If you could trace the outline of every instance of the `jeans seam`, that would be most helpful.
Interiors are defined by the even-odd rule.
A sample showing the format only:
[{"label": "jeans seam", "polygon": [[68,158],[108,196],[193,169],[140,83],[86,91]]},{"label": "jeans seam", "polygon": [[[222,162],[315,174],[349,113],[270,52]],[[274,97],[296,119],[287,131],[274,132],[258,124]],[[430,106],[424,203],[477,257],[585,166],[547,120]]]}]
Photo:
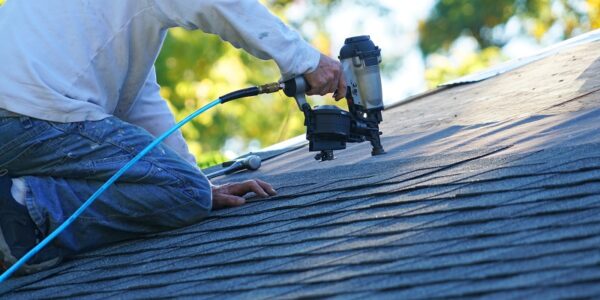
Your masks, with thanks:
[{"label": "jeans seam", "polygon": [[[195,200],[190,200],[181,204],[174,206],[169,207],[169,208],[154,212],[150,214],[139,215],[131,216],[118,215],[112,214],[108,214],[105,216],[109,218],[128,219],[140,219],[140,218],[153,216],[179,210],[183,207],[189,206],[190,204],[199,203]],[[80,216],[78,219],[80,220],[97,221],[97,218],[91,217]],[[202,205],[199,205],[201,208],[206,209],[207,214],[210,213],[212,207],[210,204],[206,207]]]},{"label": "jeans seam", "polygon": [[[30,216],[39,229],[42,229],[47,220],[43,216],[35,202],[34,199],[33,191],[26,177],[24,177],[27,190],[25,200],[26,206],[28,210]],[[48,234],[45,231],[44,234]]]},{"label": "jeans seam", "polygon": [[[76,134],[82,137],[93,141],[97,143],[106,143],[115,147],[119,149],[130,156],[130,160],[138,154],[132,151],[125,146],[115,142],[109,139],[102,141],[97,141],[87,136],[82,134],[77,129],[71,134]],[[147,157],[142,157],[139,161],[144,161],[150,164],[152,168],[159,168],[168,173],[177,180],[177,186],[181,186],[186,182],[181,177],[172,172],[170,172],[167,168],[163,168],[158,165],[155,160]],[[60,128],[56,126],[53,123],[49,122],[48,123],[51,127],[61,132],[69,134],[69,132]]]},{"label": "jeans seam", "polygon": [[[183,186],[186,180],[175,173],[170,171],[166,168],[160,167],[155,160],[150,157],[145,156],[140,159],[147,162],[151,164],[152,167],[159,169],[161,169],[173,177],[177,179],[177,187]],[[135,152],[135,147],[127,147],[127,146],[110,139],[108,139],[104,141],[130,154],[132,158],[139,154]],[[148,146],[147,144],[144,148]],[[121,122],[121,120],[118,121]]]}]

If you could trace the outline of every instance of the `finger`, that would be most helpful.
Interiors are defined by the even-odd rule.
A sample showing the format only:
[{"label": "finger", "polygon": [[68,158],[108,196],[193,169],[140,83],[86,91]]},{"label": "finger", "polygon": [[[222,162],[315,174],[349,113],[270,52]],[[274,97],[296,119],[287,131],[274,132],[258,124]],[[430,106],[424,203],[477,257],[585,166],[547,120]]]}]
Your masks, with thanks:
[{"label": "finger", "polygon": [[236,183],[231,183],[227,186],[227,190],[225,192],[226,194],[230,194],[238,196],[242,196],[251,191],[247,182],[238,182]]},{"label": "finger", "polygon": [[311,84],[311,90],[307,92],[307,95],[320,95],[322,96],[327,94],[328,92],[328,85],[329,83],[324,74],[320,74],[317,78],[315,78]]},{"label": "finger", "polygon": [[269,195],[261,185],[255,180],[251,180],[250,187],[251,191],[260,196],[261,197],[268,197]]},{"label": "finger", "polygon": [[339,76],[338,75],[334,73],[334,75],[328,82],[325,90],[326,94],[333,93],[336,89],[338,84],[339,78]]},{"label": "finger", "polygon": [[326,88],[323,83],[319,80],[319,82],[315,81],[311,82],[311,89],[306,92],[307,95],[325,95],[323,94]]},{"label": "finger", "polygon": [[236,186],[237,188],[233,194],[239,195],[243,195],[249,192],[253,192],[257,195],[261,197],[267,197],[269,196],[267,192],[254,180],[248,180],[241,183]]},{"label": "finger", "polygon": [[329,93],[329,89],[328,85],[325,85],[320,89],[319,94],[320,96],[324,96],[328,94]]},{"label": "finger", "polygon": [[277,191],[268,183],[258,179],[256,179],[256,181],[268,194],[272,196],[277,195]]},{"label": "finger", "polygon": [[335,92],[338,88],[339,84],[343,77],[342,74],[341,68],[341,64],[338,62],[336,62],[336,67],[333,72],[334,79],[330,82],[330,92]]},{"label": "finger", "polygon": [[340,75],[340,78],[338,82],[336,94],[335,92],[334,96],[336,101],[341,99],[345,97],[346,95],[346,84],[345,79],[343,75]]},{"label": "finger", "polygon": [[324,96],[330,93],[332,93],[337,85],[337,81],[336,81],[333,79],[327,79],[329,80],[325,81],[321,87],[321,88],[318,93],[319,95]]},{"label": "finger", "polygon": [[233,195],[224,194],[220,194],[214,198],[213,201],[213,207],[214,209],[218,209],[228,207],[233,207],[242,205],[246,202],[245,198]]},{"label": "finger", "polygon": [[319,85],[312,83],[311,85],[311,89],[307,91],[306,90],[306,95],[319,95],[320,93],[320,85]]}]

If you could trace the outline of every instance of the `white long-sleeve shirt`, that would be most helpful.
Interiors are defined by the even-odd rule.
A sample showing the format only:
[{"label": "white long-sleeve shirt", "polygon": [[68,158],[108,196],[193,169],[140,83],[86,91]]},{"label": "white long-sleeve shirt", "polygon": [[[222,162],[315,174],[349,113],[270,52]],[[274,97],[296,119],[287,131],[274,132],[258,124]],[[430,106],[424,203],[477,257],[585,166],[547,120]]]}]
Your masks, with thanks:
[{"label": "white long-sleeve shirt", "polygon": [[[262,59],[275,59],[284,79],[315,70],[321,55],[295,32],[287,27],[255,0],[9,0],[0,9],[0,115],[18,114],[55,122],[73,122],[102,119],[112,115],[144,128],[157,136],[174,125],[174,118],[160,95],[153,66],[169,27],[182,27],[212,33]],[[180,132],[165,142],[190,162],[194,161]]]}]

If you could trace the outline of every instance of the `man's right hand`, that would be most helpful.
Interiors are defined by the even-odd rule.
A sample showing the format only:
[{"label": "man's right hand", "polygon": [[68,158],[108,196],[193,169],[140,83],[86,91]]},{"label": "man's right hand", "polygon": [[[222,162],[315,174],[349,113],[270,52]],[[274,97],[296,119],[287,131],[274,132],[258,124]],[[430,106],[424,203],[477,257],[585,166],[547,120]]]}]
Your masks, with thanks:
[{"label": "man's right hand", "polygon": [[316,70],[310,73],[304,74],[304,77],[311,88],[307,93],[309,95],[324,95],[335,92],[334,97],[337,100],[344,98],[346,94],[346,83],[343,75],[341,63],[325,55],[321,54],[319,64]]}]

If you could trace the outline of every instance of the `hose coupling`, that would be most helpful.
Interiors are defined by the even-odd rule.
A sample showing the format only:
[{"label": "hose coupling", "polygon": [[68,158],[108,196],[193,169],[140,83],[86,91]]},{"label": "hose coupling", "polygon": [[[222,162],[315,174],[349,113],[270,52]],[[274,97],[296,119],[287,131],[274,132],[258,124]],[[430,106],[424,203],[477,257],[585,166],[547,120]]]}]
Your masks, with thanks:
[{"label": "hose coupling", "polygon": [[274,93],[279,91],[284,88],[282,83],[274,82],[275,83],[270,83],[258,86],[259,92],[259,94]]}]

